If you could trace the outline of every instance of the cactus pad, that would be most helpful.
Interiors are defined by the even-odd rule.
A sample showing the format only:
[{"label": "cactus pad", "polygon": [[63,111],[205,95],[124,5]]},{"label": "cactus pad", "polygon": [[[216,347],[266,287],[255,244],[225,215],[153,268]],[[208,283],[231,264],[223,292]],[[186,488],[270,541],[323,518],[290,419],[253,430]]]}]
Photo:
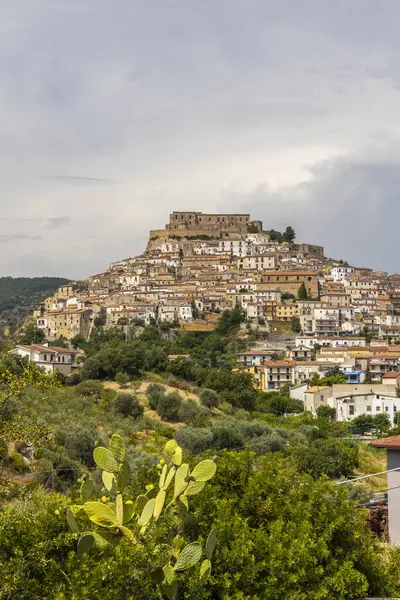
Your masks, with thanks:
[{"label": "cactus pad", "polygon": [[188,486],[187,478],[189,474],[189,468],[187,464],[182,464],[177,470],[175,475],[174,498],[176,498],[185,491]]},{"label": "cactus pad", "polygon": [[211,479],[215,475],[216,469],[216,465],[214,461],[207,459],[197,464],[192,473],[192,475],[197,482],[205,482]]},{"label": "cactus pad", "polygon": [[206,543],[205,549],[207,557],[207,558],[211,561],[216,545],[217,537],[216,539],[216,534],[215,530],[211,530],[208,536]]},{"label": "cactus pad", "polygon": [[152,499],[148,500],[142,511],[142,512],[138,520],[138,524],[142,527],[143,527],[147,526],[151,519],[154,511],[155,504],[155,500],[153,497]]},{"label": "cactus pad", "polygon": [[93,533],[84,533],[78,542],[77,549],[78,556],[82,557],[84,554],[90,552],[95,542],[94,535],[91,534]]},{"label": "cactus pad", "polygon": [[83,480],[80,489],[81,502],[84,503],[89,500],[93,490],[93,480],[90,478]]},{"label": "cactus pad", "polygon": [[153,516],[156,522],[158,520],[160,516],[164,506],[166,494],[164,490],[160,489],[155,499],[155,504],[154,509]]},{"label": "cactus pad", "polygon": [[67,521],[70,528],[73,533],[78,533],[79,531],[79,529],[74,516],[73,512],[69,509],[67,511]]},{"label": "cactus pad", "polygon": [[112,527],[118,525],[117,517],[114,511],[110,507],[105,505],[98,502],[87,502],[83,507],[87,515],[91,521],[97,525],[104,527]]},{"label": "cactus pad", "polygon": [[99,467],[103,470],[110,472],[115,472],[118,468],[118,464],[113,454],[107,449],[103,447],[99,446],[94,449],[93,455],[94,460],[98,467]]},{"label": "cactus pad", "polygon": [[194,542],[185,546],[180,554],[174,567],[175,571],[181,571],[186,570],[192,567],[200,560],[202,553],[202,548],[200,542]]},{"label": "cactus pad", "polygon": [[109,445],[109,450],[117,461],[121,464],[124,460],[125,456],[125,443],[123,438],[118,434],[114,434],[111,438]]}]

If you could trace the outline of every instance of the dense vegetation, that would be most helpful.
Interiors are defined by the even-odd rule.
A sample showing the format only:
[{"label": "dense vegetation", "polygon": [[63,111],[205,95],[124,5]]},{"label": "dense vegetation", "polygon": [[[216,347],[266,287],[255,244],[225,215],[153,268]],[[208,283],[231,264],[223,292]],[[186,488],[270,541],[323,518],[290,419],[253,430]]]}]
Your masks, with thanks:
[{"label": "dense vegetation", "polygon": [[[269,393],[256,392],[248,372],[232,371],[237,351],[245,347],[238,331],[243,315],[237,310],[223,313],[218,328],[212,333],[178,333],[152,326],[139,328],[131,339],[98,326],[88,342],[76,338],[73,344],[85,350],[86,358],[78,376],[50,378],[27,368],[24,361],[0,353],[0,373],[3,383],[0,393],[0,504],[0,597],[8,599],[81,600],[133,598],[147,600],[174,596],[172,588],[157,586],[151,575],[169,559],[171,568],[163,573],[170,576],[185,544],[203,545],[213,529],[218,539],[209,574],[201,579],[198,568],[179,571],[179,597],[187,599],[240,600],[286,598],[290,600],[356,599],[374,595],[395,595],[399,593],[398,550],[383,546],[367,527],[365,509],[357,507],[370,496],[364,488],[333,485],[336,479],[351,477],[360,466],[364,451],[348,439],[347,426],[334,421],[334,410],[320,410],[317,418],[303,411],[300,403],[290,398],[285,390]],[[216,473],[202,492],[189,498],[190,515],[178,500],[159,522],[140,532],[136,517],[124,522],[117,544],[77,555],[77,543],[88,525],[83,518],[82,501],[107,514],[117,509],[117,494],[101,470],[95,452],[106,452],[112,432],[120,435],[127,447],[123,460],[132,477],[124,485],[124,502],[153,495],[167,456],[164,444],[174,439],[183,450],[183,463],[192,469],[203,459],[216,461]],[[93,478],[93,488],[83,501],[79,490]],[[118,536],[118,526],[111,525],[105,541]],[[71,516],[66,517],[67,507],[75,516],[77,528],[71,531]],[[191,355],[187,358],[170,360],[169,355]],[[172,556],[167,552],[165,539],[173,546]],[[89,527],[89,533],[97,528],[95,521]]]},{"label": "dense vegetation", "polygon": [[39,305],[43,300],[54,292],[60,286],[68,282],[66,278],[52,277],[45,277],[23,278],[0,277],[0,323],[7,324],[18,324],[31,313],[33,309]]}]

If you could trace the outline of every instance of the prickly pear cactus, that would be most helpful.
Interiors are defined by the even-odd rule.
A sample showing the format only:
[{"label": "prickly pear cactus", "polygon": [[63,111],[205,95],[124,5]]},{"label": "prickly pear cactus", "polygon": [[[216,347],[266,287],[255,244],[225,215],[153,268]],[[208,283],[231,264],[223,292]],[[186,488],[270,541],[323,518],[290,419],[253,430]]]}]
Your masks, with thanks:
[{"label": "prickly pear cactus", "polygon": [[[159,475],[157,484],[146,485],[146,491],[134,500],[123,496],[129,483],[130,471],[126,459],[126,451],[124,439],[118,434],[110,435],[109,447],[96,446],[93,454],[96,465],[102,470],[103,495],[98,501],[90,500],[93,496],[94,481],[87,477],[82,480],[80,491],[82,506],[71,507],[67,512],[67,520],[71,531],[79,537],[77,550],[79,557],[90,551],[105,552],[125,538],[127,543],[135,543],[141,538],[152,535],[152,531],[162,522],[171,524],[167,540],[173,540],[172,544],[159,544],[162,550],[168,549],[169,561],[162,567],[158,567],[154,572],[154,580],[164,597],[174,600],[178,597],[180,573],[193,568],[200,563],[198,578],[204,580],[211,574],[211,561],[216,543],[216,533],[211,531],[206,542],[204,555],[201,543],[197,541],[184,545],[182,533],[182,521],[189,510],[189,499],[202,491],[215,474],[216,466],[214,460],[202,460],[191,472],[188,464],[183,463],[183,452],[175,440],[168,441],[164,449],[165,458],[161,458],[158,465]],[[92,529],[80,534],[75,514],[85,515]]]}]

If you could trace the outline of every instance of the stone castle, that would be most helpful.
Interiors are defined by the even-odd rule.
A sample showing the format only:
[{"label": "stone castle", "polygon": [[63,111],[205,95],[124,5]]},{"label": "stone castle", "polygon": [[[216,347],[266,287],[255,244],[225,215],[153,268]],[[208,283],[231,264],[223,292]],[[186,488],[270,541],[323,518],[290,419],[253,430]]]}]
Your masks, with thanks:
[{"label": "stone castle", "polygon": [[244,236],[250,232],[262,232],[263,228],[262,222],[258,220],[251,220],[250,214],[246,213],[232,214],[216,214],[197,212],[175,211],[170,214],[169,222],[164,229],[154,230],[150,230],[148,249],[154,248],[154,243],[166,242],[171,239],[182,238],[206,237],[214,239],[228,238],[234,235],[235,237]]}]

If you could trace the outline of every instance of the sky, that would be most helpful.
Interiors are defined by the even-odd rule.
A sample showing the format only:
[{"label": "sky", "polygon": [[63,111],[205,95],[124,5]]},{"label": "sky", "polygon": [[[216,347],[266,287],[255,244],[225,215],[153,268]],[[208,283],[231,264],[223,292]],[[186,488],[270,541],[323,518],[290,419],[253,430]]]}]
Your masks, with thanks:
[{"label": "sky", "polygon": [[172,210],[196,210],[206,212],[249,212],[267,228],[295,227],[298,241],[322,244],[327,255],[348,260],[352,264],[392,272],[399,272],[400,163],[400,1],[370,2],[357,0],[150,0],[0,0],[0,276],[61,276],[80,279],[105,270],[110,263],[143,252],[149,229],[164,227]]}]

